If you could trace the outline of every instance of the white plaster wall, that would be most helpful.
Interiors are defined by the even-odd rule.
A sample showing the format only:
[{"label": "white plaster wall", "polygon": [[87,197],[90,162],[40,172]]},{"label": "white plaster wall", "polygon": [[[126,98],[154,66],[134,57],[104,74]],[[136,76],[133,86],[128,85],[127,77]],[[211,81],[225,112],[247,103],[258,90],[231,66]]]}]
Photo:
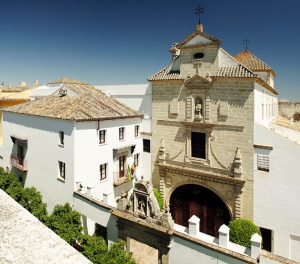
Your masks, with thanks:
[{"label": "white plaster wall", "polygon": [[[300,146],[269,129],[257,124],[255,126],[255,144],[268,145],[274,148],[270,151],[255,148],[254,181],[254,221],[258,226],[273,230],[273,243],[274,253],[286,257],[294,256],[295,260],[300,261],[300,252],[290,252],[290,235],[300,236],[300,195],[299,191],[300,181],[300,164],[299,160],[300,154]],[[258,171],[256,165],[257,153],[268,154],[269,151],[270,168],[270,172]]]},{"label": "white plaster wall", "polygon": [[[76,123],[75,144],[75,178],[82,181],[84,187],[89,186],[94,187],[92,190],[92,195],[98,199],[103,200],[103,192],[110,192],[115,196],[119,195],[120,187],[114,188],[113,183],[113,173],[118,171],[118,164],[113,156],[113,149],[132,144],[136,146],[132,155],[129,147],[127,151],[127,161],[130,167],[131,167],[134,161],[133,159],[133,155],[140,152],[140,159],[141,161],[142,147],[142,137],[134,137],[134,125],[141,125],[141,118],[134,118],[132,119],[125,119],[100,121],[100,129],[106,129],[106,143],[102,144],[99,144],[98,128],[98,122],[80,122]],[[108,174],[107,179],[100,181],[100,173],[99,166],[104,163],[108,163],[107,172]],[[125,140],[119,140],[119,127],[125,127]],[[136,169],[136,177],[140,178],[142,171],[142,164]]]},{"label": "white plaster wall", "polygon": [[[101,90],[107,94],[115,98],[121,102],[125,104],[131,108],[139,112],[144,114],[144,118],[142,119],[142,123],[141,132],[147,133],[146,135],[142,133],[141,137],[147,139],[151,139],[152,127],[151,128],[152,114],[152,88],[151,84],[129,84],[127,85],[107,85],[95,86],[96,88]],[[142,152],[141,158],[143,167],[142,175],[146,178],[144,179],[151,181],[151,153]]]},{"label": "white plaster wall", "polygon": [[256,83],[255,84],[254,96],[255,122],[256,122],[263,125],[268,127],[271,122],[277,117],[278,113],[278,97],[270,92],[260,85]]},{"label": "white plaster wall", "polygon": [[170,250],[169,255],[169,263],[176,264],[191,264],[195,263],[216,264],[221,264],[221,263],[235,264],[248,263],[246,262],[231,257],[227,255],[219,253],[213,250],[208,249],[208,248],[176,236],[173,236],[173,244]]},{"label": "white plaster wall", "polygon": [[[74,176],[74,123],[69,121],[18,114],[5,112],[3,119],[4,143],[0,155],[4,157],[0,162],[0,166],[12,168],[10,164],[10,157],[13,147],[13,143],[10,137],[12,135],[27,139],[27,152],[25,158],[28,164],[28,171],[25,177],[25,187],[34,186],[42,193],[44,201],[46,202],[50,212],[56,204],[63,204],[67,202],[72,204],[72,200]],[[66,176],[65,183],[58,179],[59,170],[58,165],[58,161],[62,161],[66,163]],[[64,131],[65,135],[64,146],[59,146],[59,131]],[[18,175],[24,174],[13,168]]]}]

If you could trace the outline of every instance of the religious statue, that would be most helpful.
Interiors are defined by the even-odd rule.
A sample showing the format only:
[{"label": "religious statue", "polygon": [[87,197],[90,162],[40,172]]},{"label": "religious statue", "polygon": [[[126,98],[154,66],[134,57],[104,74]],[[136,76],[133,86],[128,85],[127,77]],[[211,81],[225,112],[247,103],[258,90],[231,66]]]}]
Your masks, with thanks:
[{"label": "religious statue", "polygon": [[202,104],[200,100],[196,100],[195,107],[195,116],[198,118],[202,118]]}]

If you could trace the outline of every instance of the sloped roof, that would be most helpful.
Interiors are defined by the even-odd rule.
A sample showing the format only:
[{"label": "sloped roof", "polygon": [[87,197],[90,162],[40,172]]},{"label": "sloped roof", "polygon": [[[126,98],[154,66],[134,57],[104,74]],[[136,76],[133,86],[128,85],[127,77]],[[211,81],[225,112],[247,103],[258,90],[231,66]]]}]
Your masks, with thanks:
[{"label": "sloped roof", "polygon": [[148,78],[149,81],[162,80],[182,80],[184,79],[180,76],[180,72],[178,71],[175,72],[171,71],[171,69],[172,63],[166,66],[161,70],[154,74]]},{"label": "sloped roof", "polygon": [[212,74],[211,77],[219,77],[238,78],[256,78],[257,76],[257,75],[242,65],[236,65],[238,66],[230,67],[220,67],[218,70],[218,72]]},{"label": "sloped roof", "polygon": [[[61,80],[53,81],[48,83],[49,86],[57,86],[57,91],[48,96],[32,101],[28,102],[5,109],[4,111],[31,115],[42,116],[52,118],[79,121],[97,120],[120,119],[138,117],[142,117],[142,114],[130,108],[111,97],[106,96],[103,92],[99,90],[87,83],[69,79],[63,79]],[[59,90],[62,89],[66,90],[67,94],[63,96],[59,96]]]},{"label": "sloped roof", "polygon": [[252,53],[248,50],[245,50],[235,56],[235,57],[240,63],[244,65],[248,68],[253,71],[268,71],[272,72],[275,77],[276,75],[276,74],[273,70],[273,69]]},{"label": "sloped roof", "polygon": [[210,40],[213,43],[221,45],[221,41],[218,39],[206,33],[202,32],[198,30],[194,32],[181,41],[175,46],[178,48],[179,48],[183,46],[191,40],[197,36],[201,36],[205,38]]}]

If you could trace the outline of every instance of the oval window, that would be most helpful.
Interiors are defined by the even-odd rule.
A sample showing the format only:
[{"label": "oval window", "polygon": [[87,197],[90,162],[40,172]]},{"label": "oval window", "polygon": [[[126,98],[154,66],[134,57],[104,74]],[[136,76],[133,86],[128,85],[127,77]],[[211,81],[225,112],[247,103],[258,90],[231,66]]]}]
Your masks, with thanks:
[{"label": "oval window", "polygon": [[195,53],[194,55],[194,59],[198,60],[196,59],[202,59],[204,57],[204,53]]}]

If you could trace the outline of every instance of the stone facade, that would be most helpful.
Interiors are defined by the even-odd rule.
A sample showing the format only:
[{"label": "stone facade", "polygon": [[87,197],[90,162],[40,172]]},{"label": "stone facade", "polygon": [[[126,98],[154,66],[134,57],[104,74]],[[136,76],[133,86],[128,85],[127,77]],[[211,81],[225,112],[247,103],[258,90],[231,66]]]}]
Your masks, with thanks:
[{"label": "stone facade", "polygon": [[[181,185],[190,184],[202,185],[217,194],[224,202],[229,210],[232,218],[243,218],[253,219],[253,148],[254,126],[254,78],[230,77],[212,77],[221,66],[220,47],[218,43],[214,42],[205,45],[201,43],[195,43],[190,47],[179,44],[180,56],[179,71],[180,77],[175,80],[154,80],[150,78],[152,85],[152,142],[153,184],[159,187],[167,204],[173,191]],[[193,158],[191,152],[191,132],[200,132],[205,133],[205,158]],[[233,167],[238,148],[241,161],[240,173],[236,173]],[[204,58],[200,62],[194,59],[196,53],[204,53]],[[197,111],[197,102],[201,102],[201,112]],[[236,63],[233,58],[228,58],[232,60],[232,64]]]}]

